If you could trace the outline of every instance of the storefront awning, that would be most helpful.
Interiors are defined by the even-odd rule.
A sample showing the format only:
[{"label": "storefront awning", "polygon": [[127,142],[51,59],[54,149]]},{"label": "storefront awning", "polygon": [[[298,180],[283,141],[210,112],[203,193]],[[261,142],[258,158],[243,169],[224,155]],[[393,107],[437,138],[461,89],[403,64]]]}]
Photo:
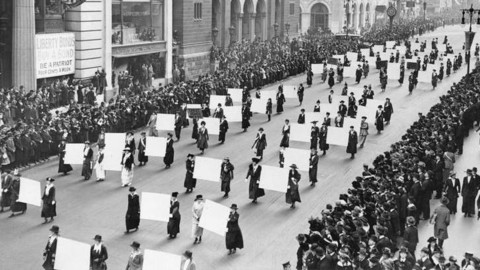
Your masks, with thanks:
[{"label": "storefront awning", "polygon": [[132,44],[122,45],[112,45],[112,56],[115,58],[123,58],[144,55],[151,54],[155,53],[166,52],[166,41],[160,41],[156,42],[149,42]]}]

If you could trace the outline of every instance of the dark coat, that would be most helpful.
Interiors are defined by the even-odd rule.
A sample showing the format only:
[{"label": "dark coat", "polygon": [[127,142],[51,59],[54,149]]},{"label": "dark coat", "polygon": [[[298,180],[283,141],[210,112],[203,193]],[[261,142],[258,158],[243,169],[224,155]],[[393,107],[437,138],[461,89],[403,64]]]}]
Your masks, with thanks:
[{"label": "dark coat", "polygon": [[239,214],[236,212],[232,213],[230,213],[228,222],[227,223],[226,244],[226,248],[230,250],[230,249],[234,249],[238,248],[241,249],[244,247],[243,238],[238,222],[239,218]]},{"label": "dark coat", "polygon": [[165,156],[163,160],[164,162],[167,166],[171,165],[174,161],[174,152],[173,143],[173,139],[169,139],[171,140],[167,140],[166,149],[166,151]]},{"label": "dark coat", "polygon": [[288,181],[288,187],[286,193],[286,203],[290,204],[296,202],[301,202],[299,191],[298,182],[300,181],[301,177],[300,173],[296,170],[291,169],[289,172]]},{"label": "dark coat", "polygon": [[317,180],[318,164],[319,158],[317,154],[315,153],[316,154],[311,154],[310,158],[309,175],[309,181],[316,184]]},{"label": "dark coat", "polygon": [[42,207],[41,217],[48,218],[56,216],[56,205],[55,196],[56,190],[54,186],[52,186],[49,191],[48,196],[46,193],[46,186],[42,197],[43,206]]},{"label": "dark coat", "polygon": [[414,226],[407,226],[405,229],[404,234],[403,236],[405,241],[408,241],[409,244],[407,248],[413,255],[414,253],[417,245],[419,241],[418,234],[418,229]]},{"label": "dark coat", "polygon": [[55,238],[50,245],[50,241],[48,241],[43,254],[44,258],[43,268],[46,270],[53,270],[54,268],[54,263],[57,245],[57,242],[58,238]]},{"label": "dark coat", "polygon": [[193,178],[193,174],[195,165],[195,162],[189,159],[187,159],[186,164],[186,174],[184,183],[184,187],[188,189],[191,189],[196,187],[196,180],[197,179]]},{"label": "dark coat", "polygon": [[107,269],[105,261],[108,259],[108,253],[106,247],[102,244],[100,249],[100,253],[94,250],[94,245],[91,246],[90,253],[90,266],[92,270],[105,270]]},{"label": "dark coat", "polygon": [[254,170],[253,164],[250,164],[246,178],[249,179],[249,199],[257,199],[255,198],[261,197],[265,195],[265,193],[263,189],[259,188],[259,183],[262,169],[261,165],[257,165],[257,168]]},{"label": "dark coat", "polygon": [[358,136],[356,131],[349,131],[348,143],[347,147],[346,152],[350,154],[354,154],[357,153]]},{"label": "dark coat", "polygon": [[140,208],[139,195],[137,194],[131,195],[133,194],[129,194],[128,197],[128,206],[126,214],[126,226],[127,230],[138,228],[140,220]]}]

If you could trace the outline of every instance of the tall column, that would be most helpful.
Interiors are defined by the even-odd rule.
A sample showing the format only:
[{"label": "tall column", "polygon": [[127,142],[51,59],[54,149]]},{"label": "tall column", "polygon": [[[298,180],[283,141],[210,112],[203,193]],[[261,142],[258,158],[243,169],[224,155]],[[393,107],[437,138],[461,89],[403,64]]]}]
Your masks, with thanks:
[{"label": "tall column", "polygon": [[[302,15],[301,20],[302,20],[301,27],[301,33],[306,33],[309,28],[310,28],[311,22],[311,13],[306,13],[305,11]],[[329,21],[333,20],[331,19],[333,18],[329,17]],[[332,30],[333,32],[333,29]]]},{"label": "tall column", "polygon": [[13,85],[18,87],[18,86],[23,85],[27,91],[36,89],[36,81],[35,36],[35,26],[34,1],[30,0],[15,0],[13,3],[13,46],[12,50],[13,56],[12,60],[13,64]]},{"label": "tall column", "polygon": [[106,76],[107,86],[105,96],[105,101],[108,101],[107,97],[111,97],[110,93],[113,89],[112,74],[112,19],[112,0],[104,0],[104,17],[103,19],[104,23],[104,27],[103,31],[104,49],[103,66],[105,70]]},{"label": "tall column", "polygon": [[237,42],[242,40],[243,36],[243,30],[242,32],[243,24],[243,16],[245,16],[245,14],[241,13],[239,13],[237,19],[237,33],[236,40]]},{"label": "tall column", "polygon": [[261,14],[262,18],[261,20],[262,24],[262,40],[268,40],[268,30],[267,17],[265,12],[264,12]]},{"label": "tall column", "polygon": [[[253,13],[248,14],[250,15],[248,23],[249,29],[249,34],[248,38],[253,41],[255,37],[255,25],[256,15],[257,14]],[[259,13],[258,16],[261,16]]]},{"label": "tall column", "polygon": [[172,18],[173,12],[173,0],[165,0],[164,5],[164,24],[165,32],[166,48],[167,52],[166,53],[166,67],[165,78],[166,82],[170,82],[173,77],[172,73],[173,63],[173,16]]}]

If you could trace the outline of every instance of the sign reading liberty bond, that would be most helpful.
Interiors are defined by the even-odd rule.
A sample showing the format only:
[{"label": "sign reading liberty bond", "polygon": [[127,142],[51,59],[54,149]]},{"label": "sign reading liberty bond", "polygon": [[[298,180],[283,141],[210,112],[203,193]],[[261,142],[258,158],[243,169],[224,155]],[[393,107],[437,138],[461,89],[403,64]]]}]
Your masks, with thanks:
[{"label": "sign reading liberty bond", "polygon": [[57,33],[53,34],[36,34],[36,79],[55,77],[75,73],[75,38],[74,33]]}]

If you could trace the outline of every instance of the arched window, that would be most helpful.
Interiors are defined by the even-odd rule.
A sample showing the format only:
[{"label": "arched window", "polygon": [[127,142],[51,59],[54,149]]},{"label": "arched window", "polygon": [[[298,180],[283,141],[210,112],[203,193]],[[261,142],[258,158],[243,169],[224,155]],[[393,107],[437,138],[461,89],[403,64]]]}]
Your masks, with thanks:
[{"label": "arched window", "polygon": [[329,13],[328,9],[325,5],[321,3],[317,3],[312,7],[311,14],[311,27],[315,29],[320,27],[322,30],[326,30],[329,26]]}]

